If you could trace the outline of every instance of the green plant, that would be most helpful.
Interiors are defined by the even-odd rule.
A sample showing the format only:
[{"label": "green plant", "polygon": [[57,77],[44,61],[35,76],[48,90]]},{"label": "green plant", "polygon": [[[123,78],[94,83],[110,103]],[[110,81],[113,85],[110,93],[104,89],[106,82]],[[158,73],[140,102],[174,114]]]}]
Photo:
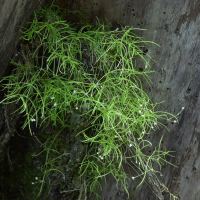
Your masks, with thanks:
[{"label": "green plant", "polygon": [[[41,127],[52,125],[62,130],[67,127],[75,131],[82,142],[88,144],[87,154],[80,163],[79,174],[86,177],[91,192],[96,192],[96,188],[100,186],[99,178],[106,178],[107,174],[112,174],[117,183],[121,183],[128,195],[126,180],[130,179],[123,169],[123,163],[127,163],[138,172],[138,176],[143,177],[141,183],[147,178],[148,174],[152,174],[155,183],[159,185],[161,191],[164,187],[158,179],[152,163],[157,163],[161,169],[161,165],[166,162],[165,156],[169,155],[170,151],[161,151],[160,146],[150,155],[144,153],[146,148],[152,145],[145,136],[160,127],[165,127],[159,120],[177,120],[175,116],[165,112],[154,111],[157,104],[152,103],[148,96],[142,89],[141,77],[150,82],[149,74],[153,71],[148,71],[149,63],[141,48],[153,42],[143,40],[134,34],[135,29],[131,27],[122,28],[111,31],[109,27],[98,21],[98,26],[84,24],[78,31],[73,24],[67,23],[63,18],[58,7],[52,6],[39,9],[35,14],[33,21],[28,23],[28,27],[21,38],[24,42],[21,52],[24,62],[11,62],[17,67],[10,76],[4,78],[4,89],[7,93],[2,103],[15,103],[19,105],[17,112],[24,115],[25,121],[22,128],[28,126],[32,135],[32,122]],[[56,159],[50,161],[47,159],[44,170],[43,185],[46,175],[53,170],[59,171],[56,166]],[[145,68],[142,72],[136,70],[136,58],[143,61]],[[51,149],[45,145],[48,157]],[[158,197],[159,191],[154,191]],[[131,159],[134,163],[130,164]]]},{"label": "green plant", "polygon": [[[39,197],[41,193],[44,186],[46,177],[53,172],[55,173],[59,173],[64,177],[65,177],[64,173],[63,173],[61,168],[59,167],[58,167],[57,163],[59,163],[62,157],[67,155],[67,153],[60,154],[57,150],[52,147],[52,146],[57,138],[58,136],[58,134],[56,134],[56,135],[53,139],[53,141],[46,140],[45,144],[43,144],[37,139],[40,144],[44,147],[44,150],[42,151],[38,154],[32,156],[38,156],[45,152],[46,154],[46,158],[45,163],[41,168],[41,170],[43,174],[42,180],[39,180],[36,182],[40,184],[40,188],[38,194]],[[52,158],[51,159],[51,154],[55,154],[57,155]]]}]

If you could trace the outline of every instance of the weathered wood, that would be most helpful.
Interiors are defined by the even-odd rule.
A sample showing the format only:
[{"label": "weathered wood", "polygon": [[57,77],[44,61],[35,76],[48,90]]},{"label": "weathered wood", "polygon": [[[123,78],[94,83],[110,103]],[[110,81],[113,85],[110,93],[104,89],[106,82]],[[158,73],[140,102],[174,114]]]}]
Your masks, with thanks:
[{"label": "weathered wood", "polygon": [[[196,0],[179,0],[175,1],[169,0],[165,0],[161,1],[157,0],[152,1],[146,0],[123,1],[119,0],[110,1],[104,0],[91,0],[89,5],[86,1],[81,1],[82,5],[81,7],[86,13],[87,18],[94,21],[96,16],[100,18],[106,19],[114,24],[118,22],[122,24],[147,29],[147,31],[139,32],[144,40],[150,40],[158,43],[161,47],[151,45],[148,49],[148,53],[156,62],[151,62],[151,66],[155,73],[151,75],[153,83],[151,89],[146,83],[145,89],[152,98],[153,102],[157,102],[166,101],[158,106],[158,110],[163,110],[176,114],[184,107],[186,108],[179,117],[179,124],[167,124],[170,131],[162,130],[155,132],[152,136],[153,143],[158,144],[160,138],[164,134],[163,147],[175,151],[175,157],[169,161],[178,166],[178,168],[168,165],[162,170],[163,175],[160,179],[169,189],[172,193],[176,195],[182,200],[190,200],[200,199],[200,191],[198,183],[200,179],[200,153],[199,149],[200,131],[200,119],[199,115],[200,107],[199,97],[200,83],[200,29],[199,25],[200,21],[200,1]],[[157,198],[151,192],[147,185],[144,184],[135,191],[136,183],[132,181],[130,187],[130,199],[144,200]],[[119,195],[111,179],[103,188],[102,197],[105,199],[125,199]],[[75,4],[70,6],[75,9]],[[169,197],[164,198],[169,200]]]},{"label": "weathered wood", "polygon": [[[151,45],[148,49],[148,53],[156,62],[151,62],[151,66],[155,73],[151,75],[153,84],[151,87],[144,83],[146,92],[152,97],[153,102],[166,101],[158,106],[158,110],[163,110],[176,114],[184,107],[186,108],[179,117],[179,124],[168,124],[167,126],[171,131],[161,130],[152,134],[151,139],[154,144],[158,143],[162,135],[164,135],[162,147],[175,151],[175,157],[168,160],[179,167],[178,168],[168,165],[162,170],[163,175],[160,179],[169,189],[172,193],[178,196],[182,200],[195,200],[200,199],[200,189],[198,183],[200,179],[200,149],[199,145],[200,135],[200,119],[199,115],[200,107],[199,97],[200,83],[200,26],[200,1],[196,0],[179,0],[175,1],[171,0],[156,0],[152,1],[146,0],[128,0],[124,1],[120,0],[115,0],[111,1],[105,0],[75,1],[63,1],[59,0],[55,3],[70,10],[82,9],[86,14],[86,18],[90,21],[94,21],[96,16],[114,24],[115,25],[119,22],[124,25],[147,29],[147,31],[137,31],[145,40],[150,40],[158,43],[161,47]],[[20,34],[19,30],[19,26],[23,26],[27,19],[27,16],[39,5],[41,1],[23,0],[11,0],[13,1],[2,0],[0,3],[0,42],[1,46],[0,53],[0,77],[4,73],[15,48]],[[129,185],[130,199],[153,200],[156,198],[152,193],[148,186],[144,184],[136,190],[137,181],[131,181]],[[120,194],[116,188],[112,179],[108,179],[107,185],[103,185],[102,195],[103,199],[126,199],[126,197]],[[169,200],[169,197],[164,198]]]},{"label": "weathered wood", "polygon": [[11,0],[13,1],[5,0],[1,0],[0,3],[0,42],[1,46],[0,51],[0,77],[1,77],[5,74],[7,67],[10,62],[11,57],[14,52],[14,50],[17,45],[19,41],[20,40],[18,40],[21,34],[20,29],[24,26],[27,21],[27,19],[33,12],[38,6],[42,4],[43,0]]},{"label": "weathered wood", "polygon": [[[19,38],[21,34],[21,27],[25,26],[28,18],[38,6],[42,4],[43,0],[38,0],[34,1],[30,0],[15,0],[9,1],[5,0],[1,0],[0,3],[0,46],[1,44],[0,53],[0,77],[6,75],[10,72],[9,65],[11,58],[13,55],[17,45],[19,42]],[[0,162],[3,160],[7,146],[13,133],[8,122],[8,117],[11,116],[11,113],[7,114],[6,107],[1,105],[0,110],[1,115],[0,118],[1,121],[0,126],[1,133],[0,134]],[[13,126],[16,125],[17,118],[11,118],[12,122],[10,122]],[[0,96],[0,100],[2,100],[3,96]],[[10,109],[10,105],[9,107],[8,111]]]}]

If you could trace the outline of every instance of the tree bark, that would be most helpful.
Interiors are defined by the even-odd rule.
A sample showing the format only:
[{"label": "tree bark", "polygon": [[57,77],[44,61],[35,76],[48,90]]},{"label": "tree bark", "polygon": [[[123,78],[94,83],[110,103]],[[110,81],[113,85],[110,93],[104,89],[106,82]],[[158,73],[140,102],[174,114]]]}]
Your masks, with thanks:
[{"label": "tree bark", "polygon": [[[200,1],[196,0],[162,0],[164,1],[156,0],[152,1],[146,0],[125,0],[127,1],[117,0],[110,1],[104,0],[91,0],[89,5],[83,0],[81,7],[86,13],[88,20],[95,20],[96,16],[108,21],[115,25],[119,22],[123,25],[130,26],[137,28],[148,29],[145,31],[137,31],[144,40],[153,41],[162,46],[150,45],[148,49],[148,53],[156,62],[150,61],[151,67],[156,72],[151,74],[153,84],[150,86],[144,82],[144,89],[151,98],[153,102],[159,102],[166,101],[158,105],[157,109],[176,114],[184,107],[184,111],[178,117],[180,123],[166,124],[170,132],[164,129],[157,131],[151,135],[151,139],[154,144],[158,144],[161,136],[164,136],[162,147],[170,151],[176,151],[172,154],[176,157],[167,159],[172,163],[178,167],[176,168],[167,164],[162,170],[163,176],[159,178],[169,189],[173,194],[177,196],[182,200],[195,200],[200,199],[200,188],[198,182],[200,179],[200,148],[199,144],[200,138],[200,119],[199,115],[200,107],[199,95],[200,85],[200,29],[199,25],[200,21]],[[130,199],[151,200],[156,198],[145,183],[136,190],[137,180],[131,182],[129,186],[130,195]],[[111,178],[103,188],[101,195],[104,199],[127,199],[120,195]],[[163,193],[166,200],[170,197]],[[75,8],[75,4],[71,4],[71,8]]]},{"label": "tree bark", "polygon": [[[26,25],[27,20],[31,15],[36,8],[44,2],[44,0],[34,0],[36,1],[28,0],[13,0],[11,1],[7,0],[1,0],[0,3],[0,42],[1,46],[0,51],[0,77],[2,77],[9,74],[11,69],[9,64],[12,58],[19,55],[16,48],[19,42],[19,38],[21,35],[22,28]],[[12,116],[10,112],[9,114],[9,110],[12,106],[7,109],[7,106],[3,106],[0,103],[0,132],[1,130],[0,137],[0,162],[3,160],[7,146],[13,133],[11,129],[9,124],[16,125],[16,119],[12,118],[14,120],[8,124],[8,117]],[[0,102],[3,97],[1,91]]]},{"label": "tree bark", "polygon": [[[176,114],[184,107],[184,111],[178,117],[180,123],[168,124],[165,125],[170,129],[170,133],[166,129],[158,130],[152,134],[150,139],[154,144],[158,144],[161,136],[164,136],[162,147],[170,151],[175,151],[172,158],[167,160],[178,167],[176,168],[170,165],[165,165],[162,171],[163,176],[158,178],[169,188],[170,192],[177,196],[182,200],[196,200],[200,199],[200,188],[198,182],[200,179],[200,148],[199,144],[200,138],[200,119],[199,115],[200,107],[199,95],[200,85],[200,26],[200,1],[196,0],[156,0],[152,1],[146,0],[114,0],[66,1],[57,0],[55,3],[69,10],[74,10],[81,9],[86,13],[86,17],[89,22],[95,21],[97,16],[112,23],[114,28],[119,21],[122,25],[131,26],[136,28],[147,29],[146,31],[136,31],[145,41],[153,41],[161,46],[151,45],[147,48],[149,54],[156,62],[150,61],[151,67],[156,72],[151,74],[153,84],[150,86],[144,82],[144,89],[151,98],[154,103],[165,101],[164,103],[158,105],[157,109]],[[0,4],[0,42],[1,46],[0,53],[0,76],[4,75],[14,50],[17,45],[20,34],[20,26],[24,26],[27,19],[30,14],[42,1],[38,0],[34,1],[30,0],[15,0],[9,1],[3,0]],[[149,187],[145,183],[137,189],[138,180],[129,182],[130,199],[145,200],[153,200],[156,198]],[[127,199],[127,197],[119,192],[112,178],[108,178],[107,185],[102,185],[103,189],[101,193],[102,199],[109,199],[118,200]],[[170,198],[163,193],[164,200]],[[132,172],[129,172],[128,176],[132,177]],[[51,4],[51,1],[46,2]]]},{"label": "tree bark", "polygon": [[21,34],[21,27],[24,27],[26,22],[28,18],[38,6],[42,4],[44,0],[11,0],[13,1],[5,0],[1,0],[0,3],[0,42],[1,46],[0,51],[0,77],[1,77],[6,74],[6,70],[8,70],[8,65],[16,47],[19,42],[19,38]]}]

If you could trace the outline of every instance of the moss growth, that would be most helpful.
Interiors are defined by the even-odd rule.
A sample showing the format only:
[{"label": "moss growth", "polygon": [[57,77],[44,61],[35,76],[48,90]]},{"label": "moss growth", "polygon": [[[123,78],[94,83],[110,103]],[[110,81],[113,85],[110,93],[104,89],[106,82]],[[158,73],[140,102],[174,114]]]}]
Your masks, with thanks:
[{"label": "moss growth", "polygon": [[1,164],[0,169],[2,175],[4,175],[0,177],[1,189],[1,199],[7,199],[11,200],[22,199],[26,199],[35,200],[36,198],[37,192],[35,189],[35,184],[32,184],[36,182],[36,177],[41,177],[42,175],[39,163],[34,163],[32,157],[32,155],[35,150],[35,146],[31,146],[30,142],[31,141],[24,138],[21,138],[17,136],[16,136],[11,139],[10,144],[9,152],[8,152],[10,161],[5,158],[5,161]]}]

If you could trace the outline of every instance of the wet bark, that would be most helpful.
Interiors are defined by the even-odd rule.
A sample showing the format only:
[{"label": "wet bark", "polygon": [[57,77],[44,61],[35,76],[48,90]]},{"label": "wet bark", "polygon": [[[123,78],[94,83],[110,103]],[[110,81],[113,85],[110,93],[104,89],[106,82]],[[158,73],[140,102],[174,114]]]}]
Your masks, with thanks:
[{"label": "wet bark", "polygon": [[[167,159],[179,168],[167,165],[162,169],[163,176],[159,178],[169,189],[173,194],[177,196],[182,200],[195,200],[200,199],[200,191],[198,183],[200,179],[200,150],[199,142],[200,140],[200,119],[199,115],[200,105],[199,99],[200,81],[200,29],[199,25],[200,21],[200,2],[197,0],[165,0],[161,1],[157,0],[152,1],[146,0],[125,0],[127,1],[117,0],[109,1],[105,0],[71,1],[63,1],[59,0],[55,3],[69,10],[74,10],[81,9],[86,13],[86,17],[89,22],[96,21],[96,16],[110,22],[116,27],[118,22],[124,25],[148,30],[136,32],[146,40],[154,41],[162,47],[151,45],[147,48],[149,55],[157,62],[149,61],[155,73],[151,74],[153,84],[150,86],[144,82],[144,89],[154,102],[166,101],[158,105],[157,109],[176,114],[185,106],[185,109],[178,118],[180,123],[170,124],[165,124],[170,130],[170,132],[164,129],[157,131],[151,135],[151,141],[156,145],[162,136],[165,136],[161,147],[174,152],[175,157]],[[5,73],[10,59],[18,42],[20,31],[19,26],[23,26],[31,12],[39,5],[41,1],[21,0],[8,1],[4,0],[0,4],[0,43],[2,48],[0,50],[0,77]],[[144,200],[148,199],[153,200],[156,198],[149,187],[145,183],[137,189],[138,180],[129,182],[130,199]],[[112,178],[109,178],[106,184],[101,185],[103,189],[101,193],[102,199],[127,199],[126,195],[120,192]],[[170,197],[163,193],[164,200]],[[129,176],[132,176],[133,171],[129,171]]]}]

